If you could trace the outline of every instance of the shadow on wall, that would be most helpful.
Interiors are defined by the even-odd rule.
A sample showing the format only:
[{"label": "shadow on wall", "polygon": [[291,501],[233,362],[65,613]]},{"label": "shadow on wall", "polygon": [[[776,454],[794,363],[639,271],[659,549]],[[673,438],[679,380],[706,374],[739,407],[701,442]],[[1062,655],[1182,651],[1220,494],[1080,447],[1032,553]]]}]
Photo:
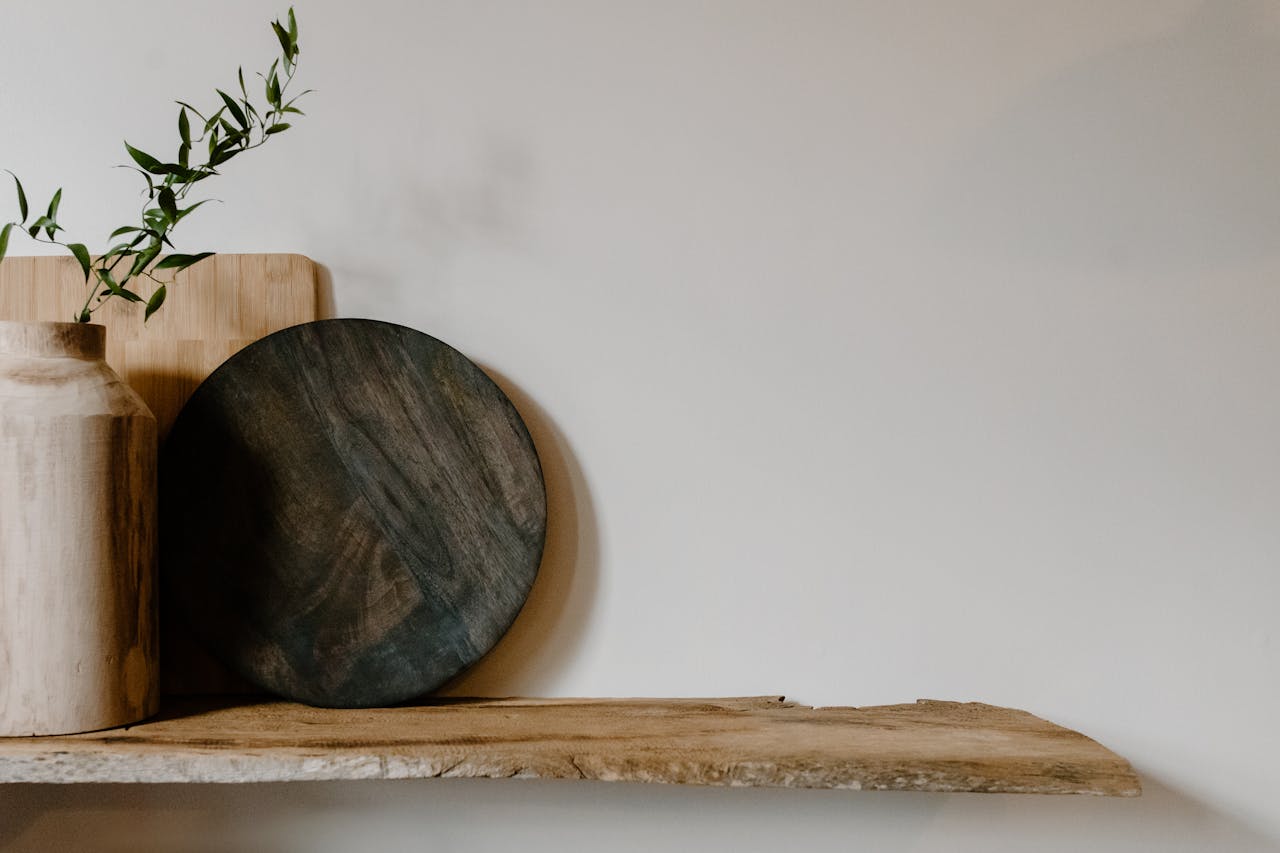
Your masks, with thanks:
[{"label": "shadow on wall", "polygon": [[333,279],[332,273],[326,265],[315,262],[317,271],[316,296],[317,319],[332,319],[337,317]]},{"label": "shadow on wall", "polygon": [[1015,851],[1143,850],[1247,853],[1280,849],[1276,840],[1150,777],[1144,777],[1145,795],[1138,799],[1014,795],[877,793],[685,787],[627,783],[464,780],[246,785],[7,785],[0,817],[0,848],[12,853],[83,848],[93,838],[93,850],[150,853],[182,849],[222,853],[273,851],[346,851],[374,846],[387,853],[424,849],[424,843],[452,849],[757,850],[787,849],[799,842],[813,849],[944,849],[950,851]]},{"label": "shadow on wall", "polygon": [[475,696],[548,695],[549,686],[572,658],[587,625],[596,591],[599,559],[599,542],[595,512],[585,479],[566,438],[543,409],[502,374],[484,365],[480,366],[513,402],[529,429],[541,461],[548,499],[548,528],[541,566],[528,600],[509,632],[486,657],[438,692],[447,696]]},{"label": "shadow on wall", "polygon": [[1157,41],[1133,44],[1085,60],[1031,90],[983,129],[942,179],[938,197],[924,203],[942,242],[970,246],[977,252],[1084,270],[1136,267],[1154,271],[1199,270],[1275,257],[1280,245],[1280,71],[1280,33],[1267,27],[1271,0],[1214,0],[1202,4],[1176,33]]}]

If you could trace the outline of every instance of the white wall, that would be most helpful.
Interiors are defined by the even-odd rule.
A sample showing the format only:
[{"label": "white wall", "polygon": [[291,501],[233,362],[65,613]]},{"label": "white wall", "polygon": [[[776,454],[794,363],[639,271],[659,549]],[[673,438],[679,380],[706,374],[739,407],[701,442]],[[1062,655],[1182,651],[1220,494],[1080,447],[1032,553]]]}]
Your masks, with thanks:
[{"label": "white wall", "polygon": [[[542,580],[512,636],[457,692],[568,695],[785,694],[813,704],[872,704],[936,697],[1011,704],[1083,730],[1134,761],[1148,790],[1141,801],[717,790],[516,782],[357,783],[241,788],[168,787],[8,788],[0,793],[0,848],[36,851],[66,842],[118,850],[704,849],[1033,850],[1280,850],[1277,611],[1280,532],[1280,7],[1265,0],[918,0],[488,1],[299,0],[309,117],[276,144],[232,164],[215,193],[227,202],[190,219],[180,249],[302,251],[330,268],[339,313],[399,320],[448,340],[495,373],[530,420],[552,482],[555,528]],[[272,56],[271,5],[249,0],[10,3],[0,31],[0,160],[42,197],[64,182],[63,220],[94,244],[134,208],[119,139],[160,149],[175,135],[167,98],[195,98]]]}]

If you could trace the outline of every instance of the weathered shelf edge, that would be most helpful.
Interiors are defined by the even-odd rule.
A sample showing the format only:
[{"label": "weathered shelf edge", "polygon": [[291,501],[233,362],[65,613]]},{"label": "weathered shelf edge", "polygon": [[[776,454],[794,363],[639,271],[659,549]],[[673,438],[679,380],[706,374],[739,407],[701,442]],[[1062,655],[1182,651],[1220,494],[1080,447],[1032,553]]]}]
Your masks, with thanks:
[{"label": "weathered shelf edge", "polygon": [[1141,794],[1140,780],[1127,761],[1086,736],[1021,711],[982,704],[922,700],[912,705],[812,708],[769,697],[726,699],[546,699],[444,700],[428,705],[356,710],[319,709],[280,701],[208,697],[170,701],[154,721],[91,734],[0,739],[0,783],[241,783],[338,780],[447,778],[577,779],[702,785],[950,792],[1074,794],[1129,797]]}]

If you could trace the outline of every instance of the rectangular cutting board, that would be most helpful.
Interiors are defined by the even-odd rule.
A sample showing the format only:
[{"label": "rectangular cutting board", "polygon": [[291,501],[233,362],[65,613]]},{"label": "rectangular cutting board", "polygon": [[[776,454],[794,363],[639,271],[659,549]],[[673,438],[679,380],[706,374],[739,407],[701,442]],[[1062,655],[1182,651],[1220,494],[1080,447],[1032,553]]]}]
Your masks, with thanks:
[{"label": "rectangular cutting board", "polygon": [[[142,308],[115,298],[94,314],[94,322],[107,326],[107,362],[142,396],[157,417],[161,440],[198,384],[231,355],[256,340],[280,329],[320,318],[328,299],[322,288],[321,268],[314,261],[297,254],[227,254],[214,256],[176,275],[164,271],[156,276],[170,282],[165,306],[144,325]],[[71,321],[78,313],[87,293],[83,273],[73,257],[10,257],[0,262],[0,319],[27,321]],[[162,689],[168,693],[206,693],[239,692],[252,688],[236,679],[203,652],[172,620],[162,619]],[[153,288],[139,287],[144,297]]]},{"label": "rectangular cutting board", "polygon": [[[163,438],[190,394],[216,367],[244,346],[274,331],[320,318],[320,271],[317,264],[304,256],[293,254],[216,255],[175,276],[162,271],[156,277],[172,281],[165,306],[144,326],[142,308],[115,298],[94,314],[94,322],[107,326],[107,361],[145,400],[159,421],[160,434]],[[0,320],[71,321],[79,311],[87,292],[82,271],[74,258],[68,257],[10,257],[0,263]],[[151,287],[139,287],[141,294],[150,295]]]}]

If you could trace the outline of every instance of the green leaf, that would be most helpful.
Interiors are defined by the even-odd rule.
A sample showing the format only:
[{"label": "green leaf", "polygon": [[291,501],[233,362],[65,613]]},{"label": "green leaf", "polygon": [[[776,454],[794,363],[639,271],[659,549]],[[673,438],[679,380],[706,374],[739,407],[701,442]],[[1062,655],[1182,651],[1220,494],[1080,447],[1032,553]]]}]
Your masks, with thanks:
[{"label": "green leaf", "polygon": [[210,156],[209,160],[209,164],[215,166],[227,161],[240,152],[238,138],[229,138],[220,143],[214,150]]},{"label": "green leaf", "polygon": [[291,127],[291,124],[287,123],[279,123],[271,126],[266,129],[265,133],[269,135],[285,131]]},{"label": "green leaf", "polygon": [[144,211],[142,216],[145,223],[149,226],[151,230],[157,233],[162,233],[166,228],[168,224],[168,218],[162,209],[156,208],[151,208]]},{"label": "green leaf", "polygon": [[49,205],[46,217],[49,223],[45,227],[46,235],[50,240],[54,239],[55,231],[59,230],[55,220],[62,196],[62,188],[59,188],[55,193]]},{"label": "green leaf", "polygon": [[174,101],[182,107],[189,110],[202,120],[205,118],[200,111],[184,101]]},{"label": "green leaf", "polygon": [[294,97],[282,107],[282,111],[286,111],[301,98],[316,91],[311,88],[300,93]]},{"label": "green leaf", "polygon": [[109,239],[113,239],[124,234],[138,232],[142,230],[141,228],[130,226],[123,226],[125,227],[118,228],[109,235]]},{"label": "green leaf", "polygon": [[190,147],[191,142],[190,129],[190,124],[185,107],[180,110],[178,125],[181,140],[185,146]]},{"label": "green leaf", "polygon": [[185,269],[214,254],[213,252],[202,252],[194,255],[182,254],[172,254],[167,256],[154,266],[154,270],[175,269],[180,271]]},{"label": "green leaf", "polygon": [[112,276],[109,270],[102,268],[95,268],[94,271],[102,282],[108,289],[112,295],[124,298],[128,301],[133,302],[143,302],[142,298],[137,294],[125,289],[118,284]]},{"label": "green leaf", "polygon": [[135,169],[148,181],[148,198],[154,198],[157,186],[150,176],[174,176],[171,178],[167,178],[162,186],[170,186],[176,181],[184,183],[195,179],[198,171],[180,163],[157,163],[151,173]]},{"label": "green leaf", "polygon": [[175,223],[180,221],[202,205],[212,201],[216,201],[216,199],[204,199],[188,207],[179,210]]},{"label": "green leaf", "polygon": [[[174,180],[185,183],[196,175],[193,170],[179,163],[166,163],[159,166],[160,171],[159,174],[170,175],[174,176]],[[166,181],[166,186],[171,185],[173,181]]]},{"label": "green leaf", "polygon": [[144,323],[162,306],[165,300],[167,291],[165,285],[160,285],[147,302],[144,317]]},{"label": "green leaf", "polygon": [[153,243],[135,257],[134,263],[131,268],[129,273],[129,277],[133,277],[142,273],[160,253],[161,249],[161,245],[157,243]]},{"label": "green leaf", "polygon": [[190,145],[188,142],[183,142],[179,149],[179,165],[186,169],[189,165]]},{"label": "green leaf", "polygon": [[132,245],[127,243],[121,243],[113,246],[105,253],[100,257],[100,261],[105,261],[117,256],[127,256],[132,254]]},{"label": "green leaf", "polygon": [[90,256],[86,246],[79,243],[69,243],[67,248],[74,256],[81,266],[86,282],[90,279],[91,263]]},{"label": "green leaf", "polygon": [[298,35],[298,26],[293,7],[290,7],[288,11],[288,19],[289,25],[288,30],[291,43],[296,51]]},{"label": "green leaf", "polygon": [[130,166],[125,163],[116,167],[129,169],[135,171],[142,176],[146,180],[148,187],[148,197],[153,199],[155,192],[155,187],[150,174],[147,172],[134,166]]},{"label": "green leaf", "polygon": [[295,107],[289,106],[285,106],[279,111],[282,113],[293,113],[299,115],[306,115],[301,110]]},{"label": "green leaf", "polygon": [[238,142],[244,132],[238,129],[229,122],[224,119],[220,122],[222,130],[225,132],[227,141],[233,141]]},{"label": "green leaf", "polygon": [[31,226],[27,228],[27,232],[32,238],[36,238],[41,229],[45,230],[50,239],[53,239],[54,233],[59,230],[64,230],[55,221],[45,216],[41,216],[33,222]]},{"label": "green leaf", "polygon": [[272,73],[268,76],[266,84],[266,96],[268,101],[273,107],[280,108],[281,91],[278,78],[273,69]]},{"label": "green leaf", "polygon": [[8,246],[11,232],[15,223],[7,223],[0,230],[0,260],[3,260]]},{"label": "green leaf", "polygon": [[162,165],[158,159],[130,145],[126,142],[124,143],[128,152],[134,161],[145,170],[152,174],[165,174],[160,169]]},{"label": "green leaf", "polygon": [[278,38],[284,55],[286,59],[291,59],[294,51],[293,45],[288,32],[278,21],[274,21],[271,25]]},{"label": "green leaf", "polygon": [[247,100],[248,96],[242,66],[238,68],[238,78],[243,98]]},{"label": "green leaf", "polygon": [[29,213],[29,209],[27,199],[21,183],[14,173],[8,172],[14,179],[16,186],[20,212],[21,218],[21,223],[25,223]]},{"label": "green leaf", "polygon": [[247,120],[244,113],[236,102],[226,93],[221,90],[216,90],[218,95],[222,98],[227,109],[236,120],[242,130],[246,130],[248,127]]},{"label": "green leaf", "polygon": [[175,194],[170,187],[165,187],[160,190],[158,201],[160,207],[170,223],[176,222],[178,213]]},{"label": "green leaf", "polygon": [[225,110],[225,106],[214,113],[205,123],[203,134],[208,134],[210,131],[215,129],[219,123],[222,114]]},{"label": "green leaf", "polygon": [[266,73],[258,72],[258,76],[262,78],[267,85],[272,78],[277,76],[277,70],[280,60],[278,58],[274,60]]}]

